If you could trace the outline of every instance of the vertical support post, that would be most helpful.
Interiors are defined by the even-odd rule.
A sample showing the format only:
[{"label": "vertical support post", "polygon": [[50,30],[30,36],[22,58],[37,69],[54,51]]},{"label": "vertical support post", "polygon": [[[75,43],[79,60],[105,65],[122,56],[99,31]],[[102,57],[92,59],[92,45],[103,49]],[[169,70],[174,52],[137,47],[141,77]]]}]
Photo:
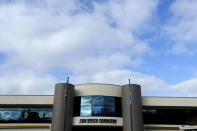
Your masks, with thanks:
[{"label": "vertical support post", "polygon": [[63,83],[59,83],[55,85],[55,92],[53,106],[53,114],[52,118],[51,131],[72,131],[73,111],[74,93],[74,85],[70,84]]},{"label": "vertical support post", "polygon": [[126,85],[122,87],[122,109],[123,125],[123,131],[133,131],[132,128],[132,114],[130,102],[130,95],[131,95],[128,85]]},{"label": "vertical support post", "polygon": [[122,86],[122,101],[123,119],[123,131],[144,131],[143,118],[142,109],[141,92],[141,86],[136,84],[130,84]]}]

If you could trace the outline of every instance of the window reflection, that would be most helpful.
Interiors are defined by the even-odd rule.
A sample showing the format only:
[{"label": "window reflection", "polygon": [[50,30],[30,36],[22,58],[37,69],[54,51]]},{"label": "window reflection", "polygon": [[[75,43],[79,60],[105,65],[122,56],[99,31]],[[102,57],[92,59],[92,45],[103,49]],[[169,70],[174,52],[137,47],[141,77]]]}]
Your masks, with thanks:
[{"label": "window reflection", "polygon": [[[77,102],[80,101],[80,100],[77,99],[81,99],[81,103],[79,107],[75,105],[75,108],[80,108],[80,116],[122,116],[121,105],[120,98],[113,97],[109,96],[84,96],[75,98],[76,103]],[[74,113],[74,114],[76,117],[78,113]],[[76,111],[78,110],[76,109],[75,109]]]},{"label": "window reflection", "polygon": [[24,123],[28,122],[39,123],[45,123],[45,122],[47,123],[51,121],[52,117],[52,109],[50,108],[0,108],[0,121],[1,123],[5,122],[3,123],[12,122],[19,122]]},{"label": "window reflection", "polygon": [[92,101],[91,103],[92,99],[92,96],[83,96],[81,100],[81,106],[91,106],[91,105]]},{"label": "window reflection", "polygon": [[11,119],[12,113],[13,112],[7,111],[3,111],[2,113],[2,117],[4,120],[8,120]]},{"label": "window reflection", "polygon": [[18,120],[20,118],[21,114],[22,113],[18,111],[14,111],[10,114],[12,114],[11,119],[16,120]]},{"label": "window reflection", "polygon": [[81,107],[80,117],[81,116],[91,116],[91,106],[86,106],[88,107]]},{"label": "window reflection", "polygon": [[103,106],[104,98],[103,96],[93,96],[92,99],[92,106]]},{"label": "window reflection", "polygon": [[103,114],[103,106],[93,106],[92,109],[92,115],[95,116],[103,116],[102,112]]}]

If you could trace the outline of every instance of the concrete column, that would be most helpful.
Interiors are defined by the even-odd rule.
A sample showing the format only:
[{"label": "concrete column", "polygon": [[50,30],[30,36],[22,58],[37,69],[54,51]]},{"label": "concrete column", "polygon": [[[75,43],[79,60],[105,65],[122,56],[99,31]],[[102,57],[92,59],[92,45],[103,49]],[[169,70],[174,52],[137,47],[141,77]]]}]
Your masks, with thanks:
[{"label": "concrete column", "polygon": [[63,83],[59,83],[55,85],[55,92],[53,106],[53,114],[52,118],[51,131],[72,131],[73,108],[74,96],[74,85]]},{"label": "concrete column", "polygon": [[141,93],[141,89],[140,85],[135,84],[131,84],[129,85],[131,86],[127,85],[122,86],[122,103],[123,121],[123,131],[144,131],[143,119],[142,108]]},{"label": "concrete column", "polygon": [[130,102],[130,93],[131,95],[129,88],[127,86],[123,86],[122,89],[122,109],[123,125],[123,131],[133,131],[132,128],[132,112]]}]

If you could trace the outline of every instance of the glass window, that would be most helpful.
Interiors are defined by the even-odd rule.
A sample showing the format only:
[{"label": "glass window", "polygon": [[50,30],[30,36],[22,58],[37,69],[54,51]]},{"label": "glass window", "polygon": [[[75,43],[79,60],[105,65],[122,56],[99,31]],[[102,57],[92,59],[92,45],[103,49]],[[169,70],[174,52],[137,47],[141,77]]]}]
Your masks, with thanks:
[{"label": "glass window", "polygon": [[80,117],[81,116],[91,116],[91,106],[83,106],[85,107],[81,107]]},{"label": "glass window", "polygon": [[104,99],[104,106],[107,107],[114,107],[115,103],[115,98],[113,97],[105,96]]},{"label": "glass window", "polygon": [[92,116],[103,116],[103,106],[93,106],[92,109]]},{"label": "glass window", "polygon": [[172,108],[174,109],[143,109],[143,113],[144,121],[145,124],[168,124],[185,125],[196,125],[197,123],[197,109],[176,109]]},{"label": "glass window", "polygon": [[103,115],[106,116],[116,116],[115,108],[113,107],[104,107],[103,110]]},{"label": "glass window", "polygon": [[81,106],[91,106],[92,98],[92,96],[85,96],[81,97]]},{"label": "glass window", "polygon": [[103,96],[93,96],[92,99],[92,106],[103,106],[104,99]]},{"label": "glass window", "polygon": [[[81,97],[75,97],[74,112],[74,116],[112,116],[121,117],[122,115],[122,111],[121,98],[117,97],[107,96],[83,96]],[[79,103],[80,101],[80,104],[76,104]]]},{"label": "glass window", "polygon": [[0,111],[2,118],[1,116],[2,120],[11,120],[12,118],[12,116],[13,112],[11,111],[2,111],[1,113]]},{"label": "glass window", "polygon": [[0,123],[10,123],[8,122],[18,123],[16,122],[23,123],[30,122],[37,123],[43,123],[47,122],[45,123],[51,122],[52,116],[52,108],[0,108]]}]

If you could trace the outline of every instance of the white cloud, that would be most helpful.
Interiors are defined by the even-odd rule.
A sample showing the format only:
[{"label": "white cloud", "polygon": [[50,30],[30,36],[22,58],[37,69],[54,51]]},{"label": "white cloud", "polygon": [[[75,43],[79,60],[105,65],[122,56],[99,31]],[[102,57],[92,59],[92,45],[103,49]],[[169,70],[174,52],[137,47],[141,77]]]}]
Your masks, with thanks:
[{"label": "white cloud", "polygon": [[169,25],[166,28],[166,29],[170,34],[172,39],[174,40],[175,44],[172,45],[172,49],[171,51],[176,54],[185,53],[192,55],[194,55],[197,51],[197,44],[196,46],[197,38],[196,39],[197,31],[197,25],[196,27],[197,21],[197,16],[195,12],[197,12],[197,1],[195,0],[177,0],[171,5],[170,10],[172,13],[172,17],[169,21]]},{"label": "white cloud", "polygon": [[138,84],[142,86],[142,93],[143,95],[164,96],[168,96],[169,94],[169,86],[163,81],[153,76],[149,76],[141,73],[135,72],[128,70],[110,70],[112,71],[99,72],[99,73],[84,75],[80,75],[72,76],[71,78],[77,83],[110,83],[120,85],[128,84],[129,82],[129,78],[131,79],[131,83]]},{"label": "white cloud", "polygon": [[[21,66],[33,68],[46,69],[56,66],[63,66],[73,71],[83,71],[82,67],[86,66],[74,66],[78,63],[84,63],[83,60],[94,63],[98,58],[100,62],[96,62],[96,65],[102,69],[108,67],[108,61],[113,61],[112,63],[114,68],[119,68],[131,63],[135,63],[140,60],[140,55],[148,52],[150,49],[148,45],[140,40],[132,34],[133,31],[151,17],[151,15],[157,3],[156,1],[146,2],[146,0],[142,0],[138,1],[134,0],[129,0],[121,1],[117,0],[115,1],[108,1],[104,3],[98,3],[94,2],[94,10],[90,13],[81,9],[79,2],[73,1],[69,1],[70,4],[65,4],[65,1],[58,1],[55,3],[51,1],[47,1],[35,3],[30,7],[30,3],[26,4],[22,2],[17,2],[13,4],[4,5],[0,6],[0,18],[1,22],[0,27],[2,31],[0,33],[0,39],[1,43],[0,50],[8,54],[7,62],[11,65],[15,64]],[[123,57],[123,61],[110,60],[118,55]],[[94,68],[95,64],[88,64],[89,67]],[[117,27],[111,27],[112,23],[116,23]],[[140,4],[143,2],[147,4]],[[132,66],[137,64],[131,64]]]},{"label": "white cloud", "polygon": [[[140,40],[137,36],[132,34],[137,30],[141,30],[141,27],[149,21],[154,14],[157,4],[156,0],[146,1],[148,0],[111,0],[99,3],[92,0],[94,9],[89,8],[76,0],[36,0],[31,2],[20,0],[12,3],[0,4],[0,52],[6,53],[6,60],[0,67],[0,86],[1,94],[53,94],[54,83],[58,82],[58,78],[47,72],[51,67],[56,67],[61,66],[67,69],[72,73],[71,79],[74,83],[97,82],[119,84],[127,84],[130,77],[132,82],[142,85],[143,95],[166,96],[174,96],[178,95],[187,96],[196,96],[196,78],[173,85],[169,85],[158,78],[129,70],[124,69],[124,67],[136,67],[144,61],[140,56],[149,53],[151,49],[149,45]],[[196,27],[197,16],[194,13],[197,9],[195,0],[188,1],[186,0],[178,0],[170,7],[173,14],[172,19],[167,28],[171,34],[176,43],[173,47],[173,51],[177,53],[185,52],[196,53]]]},{"label": "white cloud", "polygon": [[155,77],[155,76],[146,75],[138,72],[134,72],[129,70],[110,70],[112,71],[108,71],[91,74],[83,75],[79,75],[71,76],[71,81],[73,78],[73,82],[76,83],[110,83],[120,85],[128,84],[129,80],[129,78],[131,79],[131,83],[141,85],[142,91],[142,95],[147,96],[161,96],[180,97],[196,97],[197,95],[197,79],[192,79],[188,80],[172,85],[167,84],[167,83],[160,79]]},{"label": "white cloud", "polygon": [[[70,76],[70,82],[74,84],[89,83],[108,83],[120,85],[128,84],[129,78],[131,79],[131,83],[137,84],[141,85],[142,89],[142,95],[145,96],[166,96],[177,97],[175,96],[181,97],[185,96],[189,97],[193,97],[197,96],[196,91],[197,93],[197,79],[193,79],[184,81],[173,85],[169,85],[160,79],[156,78],[155,76],[151,76],[143,74],[138,72],[134,72],[129,70],[125,70],[121,69],[123,70],[113,70],[88,74],[78,74]],[[2,95],[38,95],[50,95],[54,94],[55,83],[62,82],[60,81],[59,81],[53,76],[49,74],[45,73],[41,73],[35,72],[30,70],[20,69],[10,72],[10,70],[6,70],[4,67],[5,71],[1,71],[0,82],[1,83],[0,88],[1,92],[0,93]]]},{"label": "white cloud", "polygon": [[129,30],[132,31],[135,29],[139,29],[140,28],[138,27],[147,22],[147,18],[149,18],[153,15],[156,8],[155,8],[158,2],[157,0],[148,1],[144,0],[113,0],[115,1],[110,1],[106,3],[108,4],[100,4],[96,5],[96,12],[98,12],[104,15],[109,16],[109,22],[111,21],[116,23],[118,27],[124,30],[129,31]]},{"label": "white cloud", "polygon": [[[128,78],[131,78],[132,83],[142,84],[143,95],[170,95],[177,90],[185,95],[196,95],[191,93],[195,88],[193,84],[195,80],[185,82],[171,86],[167,84],[163,81],[153,76],[149,76],[144,74],[123,69],[125,67],[134,67],[143,62],[140,55],[143,55],[151,50],[148,44],[143,42],[137,37],[133,33],[149,21],[154,14],[157,5],[157,1],[137,0],[112,0],[101,3],[93,2],[94,10],[90,9],[78,1],[68,0],[64,1],[42,0],[44,1],[37,0],[33,2],[19,1],[0,5],[0,51],[6,54],[7,58],[5,64],[0,66],[0,84],[1,94],[53,94],[54,83],[56,83],[58,78],[49,74],[47,71],[52,67],[62,66],[66,68],[75,75],[71,76],[75,83],[94,82],[101,82],[117,84],[124,84],[128,83]],[[170,31],[173,35],[175,40],[179,39],[180,44],[176,44],[176,49],[182,47],[187,49],[188,45],[183,44],[182,41],[195,41],[195,27],[191,26],[196,24],[196,17],[191,14],[196,10],[195,2],[190,10],[190,4],[186,1],[178,1],[170,8],[174,14],[173,24],[178,26],[173,27],[169,26]],[[190,85],[188,91],[184,89],[185,84]],[[179,2],[188,6],[180,6]],[[86,8],[86,10],[82,9],[81,7]],[[186,12],[185,8],[189,8]]]},{"label": "white cloud", "polygon": [[21,71],[6,72],[2,73],[1,71],[0,82],[1,83],[0,88],[1,92],[0,93],[2,95],[14,95],[18,94],[23,95],[45,95],[54,94],[54,83],[58,82],[57,81],[54,77],[47,74],[41,74],[30,71],[25,71],[19,70]]},{"label": "white cloud", "polygon": [[176,94],[181,94],[182,96],[186,96],[190,97],[194,96],[195,98],[197,95],[197,78],[192,78],[194,79],[187,80],[179,83],[170,87],[172,91],[178,93]]}]

